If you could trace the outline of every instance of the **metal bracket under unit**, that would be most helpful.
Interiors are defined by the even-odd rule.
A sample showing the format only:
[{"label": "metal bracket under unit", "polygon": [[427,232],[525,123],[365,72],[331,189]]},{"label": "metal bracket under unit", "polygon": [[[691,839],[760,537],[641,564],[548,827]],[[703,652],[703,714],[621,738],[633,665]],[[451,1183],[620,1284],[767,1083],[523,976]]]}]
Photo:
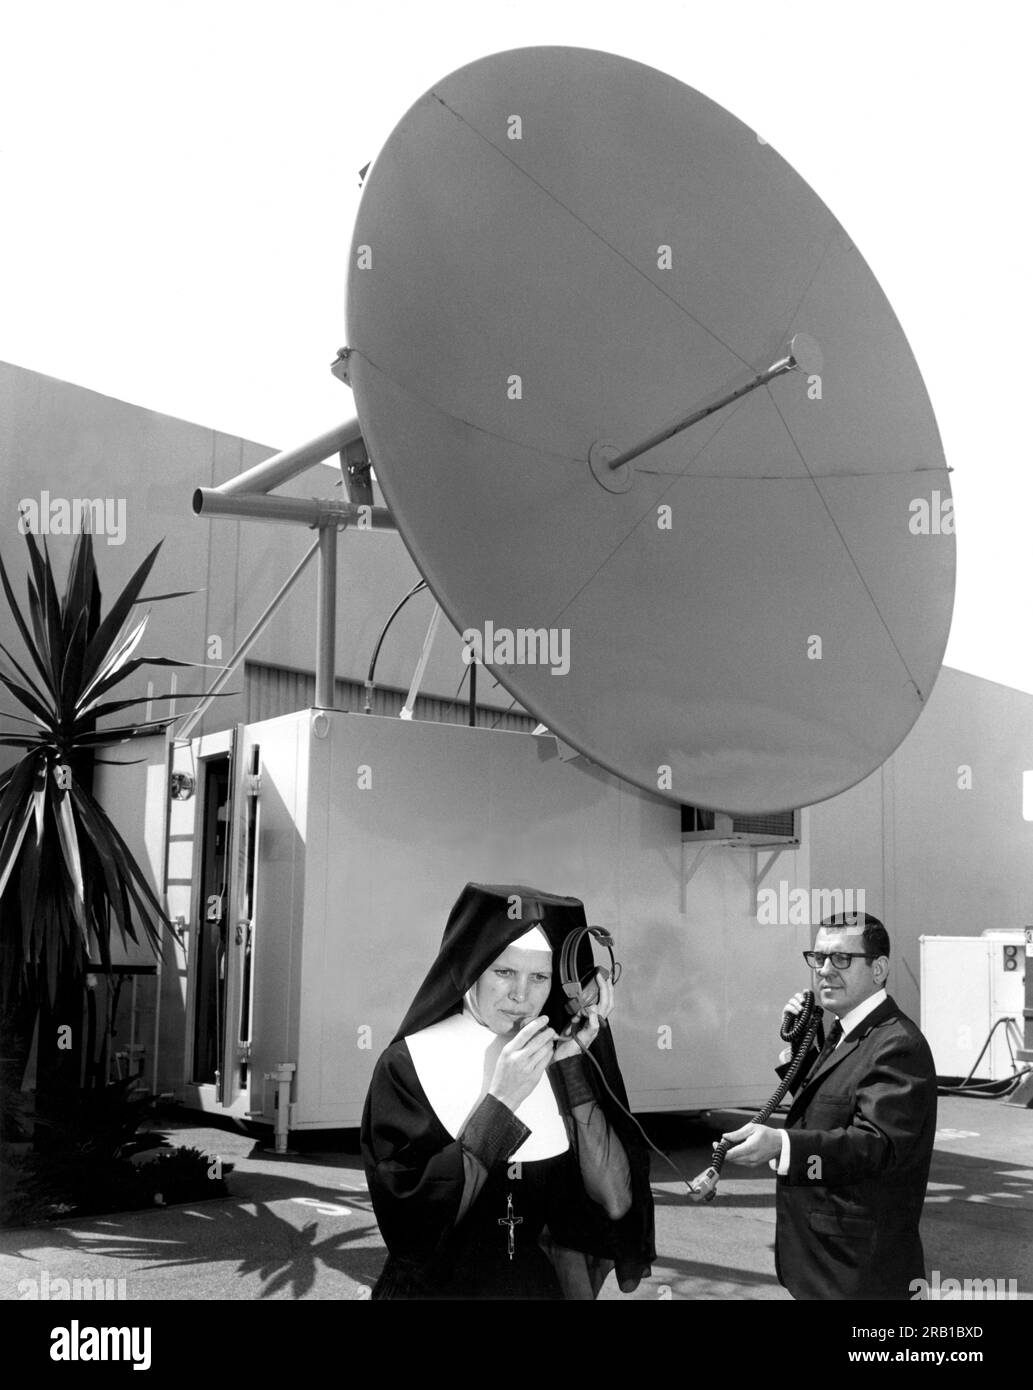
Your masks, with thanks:
[{"label": "metal bracket under unit", "polygon": [[[694,807],[682,806],[682,817],[680,896],[680,910],[683,915],[687,913],[687,887],[712,849],[718,847],[750,850],[746,876],[750,893],[747,911],[752,916],[757,912],[757,896],[761,884],[781,854],[800,845],[800,811],[789,812],[777,817],[736,817],[727,813],[701,811]],[[762,848],[772,850],[763,863],[759,864],[759,852]],[[687,849],[690,845],[696,849],[691,861],[687,861]]]},{"label": "metal bracket under unit", "polygon": [[686,868],[686,842],[683,838],[681,845],[681,861],[679,910],[682,915],[687,914],[687,890],[689,882],[701,866],[704,859],[718,842],[714,841],[705,842],[699,845],[694,856],[690,867]]},{"label": "metal bracket under unit", "polygon": [[775,848],[765,861],[762,867],[758,866],[759,854],[757,848],[751,848],[750,855],[750,870],[749,874],[751,893],[748,909],[751,915],[756,914],[758,909],[758,897],[760,885],[780,856],[786,849],[797,847],[788,845]]}]

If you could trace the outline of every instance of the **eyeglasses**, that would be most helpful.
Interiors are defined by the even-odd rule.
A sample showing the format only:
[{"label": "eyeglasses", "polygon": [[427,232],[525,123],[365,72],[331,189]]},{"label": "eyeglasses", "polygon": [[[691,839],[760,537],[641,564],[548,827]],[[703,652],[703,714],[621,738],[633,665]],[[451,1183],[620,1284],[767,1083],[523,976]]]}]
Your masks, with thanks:
[{"label": "eyeglasses", "polygon": [[853,958],[870,959],[865,953],[854,953],[839,951],[827,953],[812,950],[803,952],[803,957],[808,965],[814,969],[821,969],[827,960],[831,960],[834,969],[842,971],[849,968]]}]

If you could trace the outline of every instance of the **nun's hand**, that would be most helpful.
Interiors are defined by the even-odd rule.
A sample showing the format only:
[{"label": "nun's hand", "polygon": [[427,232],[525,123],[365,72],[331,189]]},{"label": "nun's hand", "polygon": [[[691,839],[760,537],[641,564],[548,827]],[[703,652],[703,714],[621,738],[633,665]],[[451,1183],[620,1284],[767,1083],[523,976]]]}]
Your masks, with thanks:
[{"label": "nun's hand", "polygon": [[571,1035],[560,1041],[555,1050],[554,1060],[561,1061],[591,1047],[597,1036],[603,1022],[612,1011],[614,1004],[614,992],[612,983],[602,970],[596,970],[596,980],[599,991],[599,997],[596,1003],[591,1005],[573,1021]]},{"label": "nun's hand", "polygon": [[548,1019],[543,1015],[524,1025],[510,1042],[504,1046],[497,1061],[489,1092],[514,1112],[533,1091],[553,1058],[554,1044],[558,1035],[548,1024]]}]

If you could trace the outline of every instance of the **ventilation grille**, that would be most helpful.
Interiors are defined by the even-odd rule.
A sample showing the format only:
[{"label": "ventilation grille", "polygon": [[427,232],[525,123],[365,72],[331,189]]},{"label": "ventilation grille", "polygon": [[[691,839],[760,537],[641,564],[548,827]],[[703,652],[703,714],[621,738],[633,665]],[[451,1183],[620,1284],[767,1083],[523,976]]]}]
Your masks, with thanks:
[{"label": "ventilation grille", "polygon": [[799,812],[794,810],[756,815],[732,815],[685,805],[681,806],[681,828],[683,837],[704,839],[741,838],[748,843],[798,843],[800,838]]}]

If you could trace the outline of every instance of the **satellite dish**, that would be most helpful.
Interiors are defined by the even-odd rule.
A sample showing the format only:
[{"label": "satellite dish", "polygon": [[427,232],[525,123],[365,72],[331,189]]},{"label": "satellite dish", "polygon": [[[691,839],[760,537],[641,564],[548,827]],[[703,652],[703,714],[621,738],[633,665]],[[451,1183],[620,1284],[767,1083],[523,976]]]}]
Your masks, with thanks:
[{"label": "satellite dish", "polygon": [[[929,399],[901,328],[867,265],[830,212],[778,153],[723,108],[665,74],[619,57],[582,49],[540,48],[498,53],[456,71],[416,102],[393,132],[367,177],[354,233],[348,287],[349,370],[360,422],[388,504],[413,559],[456,628],[480,634],[484,660],[512,695],[562,739],[621,778],[680,802],[744,814],[785,809],[832,797],[880,767],[916,721],[942,663],[953,601],[954,554],[948,473]],[[548,654],[529,631],[552,635]]]}]

